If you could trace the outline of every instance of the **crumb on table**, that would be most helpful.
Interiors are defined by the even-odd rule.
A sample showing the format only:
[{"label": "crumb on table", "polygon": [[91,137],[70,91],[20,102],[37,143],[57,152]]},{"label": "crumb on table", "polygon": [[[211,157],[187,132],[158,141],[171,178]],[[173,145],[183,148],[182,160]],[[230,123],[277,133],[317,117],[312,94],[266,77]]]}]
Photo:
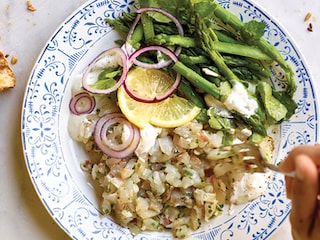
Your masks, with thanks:
[{"label": "crumb on table", "polygon": [[36,9],[33,5],[31,1],[32,0],[27,0],[27,9],[30,11],[36,11]]},{"label": "crumb on table", "polygon": [[9,64],[6,58],[7,54],[4,54],[1,50],[0,52],[0,92],[8,88],[13,88],[16,84],[16,79],[15,74]]},{"label": "crumb on table", "polygon": [[308,19],[309,21],[312,15],[310,12],[308,12],[305,17],[304,20],[305,23],[306,21],[307,23]]},{"label": "crumb on table", "polygon": [[18,61],[18,57],[16,56],[12,56],[11,59],[10,63],[13,65],[15,65]]}]

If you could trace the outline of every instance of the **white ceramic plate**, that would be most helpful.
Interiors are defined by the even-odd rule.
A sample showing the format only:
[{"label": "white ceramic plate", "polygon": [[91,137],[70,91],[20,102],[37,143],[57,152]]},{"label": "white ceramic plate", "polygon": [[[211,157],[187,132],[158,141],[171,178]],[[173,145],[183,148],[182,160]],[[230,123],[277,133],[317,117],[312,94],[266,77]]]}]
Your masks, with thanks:
[{"label": "white ceramic plate", "polygon": [[[131,11],[133,2],[129,0],[91,0],[81,7],[62,24],[47,43],[36,62],[28,83],[26,90],[22,113],[22,137],[27,167],[36,190],[43,203],[56,222],[74,239],[133,239],[128,230],[120,227],[109,218],[102,216],[99,210],[100,196],[93,187],[86,173],[81,172],[79,164],[87,158],[81,147],[71,140],[67,131],[67,123],[69,114],[68,105],[71,94],[71,86],[74,79],[85,67],[89,62],[103,50],[112,46],[114,41],[118,36],[111,28],[104,23],[104,18],[117,16],[121,11]],[[243,21],[254,19],[266,22],[267,26],[265,37],[280,50],[284,57],[292,66],[296,74],[298,89],[295,95],[298,106],[297,113],[293,116],[291,121],[283,123],[275,135],[277,146],[276,152],[278,162],[296,145],[318,142],[318,117],[317,112],[318,106],[315,95],[316,90],[313,85],[306,64],[299,51],[283,28],[266,12],[250,0],[217,0],[220,4],[234,13]],[[236,207],[232,215],[226,212],[193,234],[192,238],[207,239],[268,239],[287,217],[290,211],[290,202],[286,199],[284,181],[282,175],[274,174],[266,192],[258,199],[247,204]],[[143,233],[135,239],[169,239],[171,234],[163,233]]]}]

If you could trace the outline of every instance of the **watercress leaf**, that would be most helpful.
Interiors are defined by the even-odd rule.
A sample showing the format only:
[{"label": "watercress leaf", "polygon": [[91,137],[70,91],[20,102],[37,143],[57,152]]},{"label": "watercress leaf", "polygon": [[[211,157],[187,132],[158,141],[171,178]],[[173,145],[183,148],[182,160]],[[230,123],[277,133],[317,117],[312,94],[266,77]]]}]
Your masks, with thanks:
[{"label": "watercress leaf", "polygon": [[244,24],[240,31],[240,36],[242,39],[244,41],[250,44],[254,45],[256,41],[261,40],[259,39],[263,36],[266,25],[264,22],[259,22],[255,20],[252,20]]},{"label": "watercress leaf", "polygon": [[97,89],[107,89],[113,87],[117,82],[117,81],[111,78],[106,78],[108,79],[99,80],[95,82],[92,86],[93,87]]},{"label": "watercress leaf", "polygon": [[[186,19],[186,14],[188,20],[190,17],[191,2],[189,0],[185,1],[177,0],[138,0],[138,4],[140,8],[145,7],[149,7],[160,8],[170,13],[174,16],[180,21],[184,19]],[[153,17],[157,22],[163,23],[167,23],[171,21],[170,19],[159,13],[153,12],[148,12],[149,16]]]},{"label": "watercress leaf", "polygon": [[273,123],[278,123],[285,119],[287,114],[287,109],[278,99],[273,96],[273,91],[271,85],[265,82],[262,82],[257,85],[256,89],[257,93],[260,98],[262,103],[263,103],[268,118],[270,123],[275,122]]},{"label": "watercress leaf", "polygon": [[107,68],[103,70],[98,76],[98,80],[104,80],[102,79],[112,78],[112,79],[116,77],[117,76],[121,75],[121,70],[117,70],[116,68]]},{"label": "watercress leaf", "polygon": [[287,109],[287,113],[285,119],[283,120],[287,120],[291,118],[294,113],[295,113],[297,108],[297,104],[295,100],[286,93],[288,92],[282,91],[274,91],[273,94],[273,96],[279,100]]},{"label": "watercress leaf", "polygon": [[204,19],[210,19],[212,17],[213,13],[212,9],[214,9],[214,4],[212,0],[208,1],[209,0],[197,0],[199,1],[194,1],[194,9],[198,16]]}]

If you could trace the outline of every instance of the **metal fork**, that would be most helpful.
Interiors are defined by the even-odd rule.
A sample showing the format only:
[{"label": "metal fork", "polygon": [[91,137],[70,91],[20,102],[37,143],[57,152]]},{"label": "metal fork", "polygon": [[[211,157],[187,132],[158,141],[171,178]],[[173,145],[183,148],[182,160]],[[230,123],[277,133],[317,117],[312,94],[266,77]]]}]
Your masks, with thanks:
[{"label": "metal fork", "polygon": [[[230,150],[234,153],[238,155],[239,159],[239,161],[241,161],[246,164],[248,164],[260,170],[262,169],[266,169],[266,168],[283,174],[286,176],[293,177],[295,176],[295,172],[284,173],[279,170],[278,165],[273,164],[269,163],[263,152],[259,146],[259,145],[249,142],[244,142],[246,143],[237,144],[230,146]],[[312,217],[312,221],[308,230],[310,234],[312,230],[315,226],[316,218],[318,216],[318,212],[320,208],[320,188],[317,197],[316,196],[317,205],[316,209]],[[320,168],[318,168],[319,174],[320,177]]]},{"label": "metal fork", "polygon": [[245,143],[236,144],[226,147],[225,151],[229,151],[233,152],[230,154],[233,154],[237,156],[237,163],[241,163],[245,164],[248,168],[249,169],[254,172],[265,172],[266,170],[267,169],[284,174],[284,175],[289,177],[293,177],[295,176],[295,172],[284,173],[280,171],[278,165],[273,164],[269,162],[268,161],[264,153],[261,149],[259,145],[251,142],[243,142]]}]

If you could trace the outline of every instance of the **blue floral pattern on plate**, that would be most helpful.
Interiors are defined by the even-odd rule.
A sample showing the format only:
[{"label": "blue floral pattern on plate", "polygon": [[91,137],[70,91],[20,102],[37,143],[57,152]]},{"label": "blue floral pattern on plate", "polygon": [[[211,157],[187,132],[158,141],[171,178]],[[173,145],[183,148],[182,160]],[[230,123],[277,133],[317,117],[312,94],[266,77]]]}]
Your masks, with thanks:
[{"label": "blue floral pattern on plate", "polygon": [[[121,11],[134,11],[134,1],[126,0],[91,0],[81,7],[60,26],[45,46],[38,59],[31,74],[26,90],[22,113],[22,138],[25,154],[26,163],[31,179],[40,198],[49,212],[58,224],[74,239],[171,239],[170,233],[142,233],[134,238],[128,230],[119,226],[108,217],[104,217],[99,210],[99,197],[95,192],[92,184],[85,174],[80,171],[79,164],[86,156],[81,150],[70,138],[67,131],[68,111],[68,104],[71,94],[71,85],[75,78],[94,57],[103,50],[112,46],[113,42],[118,36],[103,20],[107,17],[117,17]],[[281,161],[295,145],[318,142],[318,105],[316,101],[315,92],[310,75],[305,62],[299,51],[283,28],[261,8],[251,1],[247,0],[232,1],[228,0],[217,0],[221,5],[236,14],[243,21],[254,19],[265,22],[267,26],[265,33],[265,38],[277,47],[295,71],[298,88],[295,98],[298,104],[298,110],[289,122],[285,122],[278,128],[272,131],[276,141],[276,149],[277,161]],[[253,239],[268,239],[272,234],[280,226],[290,213],[290,203],[285,196],[285,184],[282,176],[278,174],[273,174],[266,193],[256,200],[240,206],[234,207],[233,213],[229,214],[228,209],[220,216],[193,234],[192,239],[240,239],[241,237]],[[285,84],[281,75],[274,72],[273,79],[275,86],[282,88]]]}]

